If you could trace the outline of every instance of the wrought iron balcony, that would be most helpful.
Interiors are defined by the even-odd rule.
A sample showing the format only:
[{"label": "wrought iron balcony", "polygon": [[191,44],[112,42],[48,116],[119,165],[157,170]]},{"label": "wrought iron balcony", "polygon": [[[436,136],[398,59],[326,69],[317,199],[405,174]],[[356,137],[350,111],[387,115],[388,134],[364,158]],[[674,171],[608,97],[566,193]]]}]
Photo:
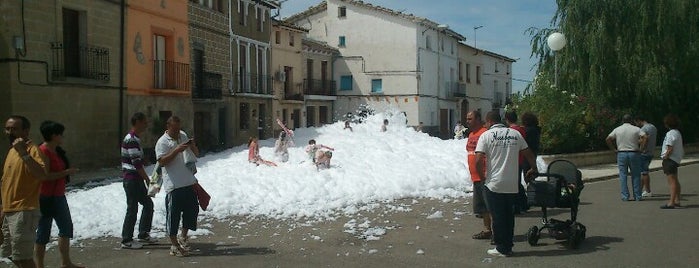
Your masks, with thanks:
[{"label": "wrought iron balcony", "polygon": [[333,80],[328,80],[308,79],[304,79],[303,86],[304,94],[309,95],[319,95],[332,96],[336,96],[336,82]]},{"label": "wrought iron balcony", "polygon": [[74,77],[106,81],[110,81],[110,52],[108,48],[87,45],[85,44],[65,44],[61,42],[51,42],[53,66],[52,64],[52,79],[57,80],[64,80],[68,77]]},{"label": "wrought iron balcony", "polygon": [[445,91],[447,95],[448,98],[465,98],[466,96],[466,88],[465,84],[456,82],[445,82]]},{"label": "wrought iron balcony", "polygon": [[234,78],[234,87],[233,89],[234,93],[246,93],[255,94],[272,95],[273,92],[272,87],[272,76],[266,75],[260,75],[253,73],[245,73],[237,72]]},{"label": "wrought iron balcony", "polygon": [[194,84],[192,95],[193,99],[222,99],[222,75],[220,74],[208,72],[202,72],[198,74],[196,72],[192,72]]},{"label": "wrought iron balcony", "polygon": [[286,93],[284,99],[287,100],[292,100],[303,101],[304,99],[304,95],[299,93],[294,94],[292,93],[288,93],[287,95]]},{"label": "wrought iron balcony", "polygon": [[153,88],[158,89],[189,90],[190,86],[190,78],[189,73],[190,71],[189,64],[165,60],[152,60],[153,68]]}]

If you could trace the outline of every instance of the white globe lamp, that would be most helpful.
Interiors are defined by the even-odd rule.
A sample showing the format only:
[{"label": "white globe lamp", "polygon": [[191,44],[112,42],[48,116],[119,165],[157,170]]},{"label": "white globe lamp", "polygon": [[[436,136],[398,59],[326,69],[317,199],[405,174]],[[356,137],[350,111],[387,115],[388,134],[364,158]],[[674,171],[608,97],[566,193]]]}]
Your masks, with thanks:
[{"label": "white globe lamp", "polygon": [[553,32],[555,33],[550,34],[547,39],[547,43],[550,49],[554,50],[552,51],[557,51],[563,48],[566,44],[566,39],[564,34],[557,32]]}]

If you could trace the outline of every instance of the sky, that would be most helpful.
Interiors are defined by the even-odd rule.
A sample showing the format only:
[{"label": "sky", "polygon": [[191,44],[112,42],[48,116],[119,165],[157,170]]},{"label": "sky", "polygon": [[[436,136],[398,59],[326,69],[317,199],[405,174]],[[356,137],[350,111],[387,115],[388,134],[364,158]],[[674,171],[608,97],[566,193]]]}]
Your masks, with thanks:
[{"label": "sky", "polygon": [[[230,235],[212,233],[210,223],[216,220],[230,221],[229,226],[241,226],[252,220],[281,219],[289,222],[292,229],[320,221],[333,220],[346,216],[350,218],[344,225],[345,231],[363,239],[376,240],[391,230],[379,222],[372,223],[359,216],[360,212],[379,209],[398,213],[412,210],[412,206],[422,198],[432,198],[446,202],[469,196],[472,185],[466,162],[465,140],[442,140],[414,130],[406,126],[404,116],[396,108],[371,116],[362,124],[352,124],[353,131],[343,129],[345,123],[339,122],[318,128],[301,128],[295,130],[294,145],[289,148],[289,162],[279,162],[273,154],[274,139],[260,140],[260,156],[278,163],[277,167],[250,164],[247,159],[248,153],[244,145],[198,159],[196,178],[212,197],[208,210],[200,213],[198,230],[192,235]],[[126,203],[121,180],[117,178],[69,190],[66,194],[75,229],[73,244],[85,239],[100,239],[104,237],[120,237]],[[317,170],[303,150],[310,138],[334,149],[330,168]],[[161,192],[154,197],[155,211],[151,236],[165,238],[165,193]],[[453,220],[471,212],[465,208],[461,211],[436,211],[427,218],[448,218]],[[388,131],[379,132],[383,119],[389,119]],[[545,170],[543,161],[538,159],[539,170]],[[54,224],[52,233],[55,237],[58,231]],[[149,175],[153,167],[149,166],[146,170]]]},{"label": "sky", "polygon": [[[466,43],[473,46],[475,39],[477,48],[488,50],[518,60],[513,65],[513,81],[512,86],[513,92],[523,91],[528,83],[517,80],[532,81],[535,71],[533,67],[538,60],[530,58],[531,51],[530,38],[524,31],[530,27],[543,28],[549,28],[551,20],[557,8],[554,0],[492,0],[488,1],[466,0],[365,0],[365,2],[427,18],[439,24],[446,24],[453,30],[466,37]],[[302,11],[321,2],[321,0],[288,0],[283,2],[280,12],[282,19]],[[474,38],[474,29],[478,26],[484,26],[477,30]]]}]

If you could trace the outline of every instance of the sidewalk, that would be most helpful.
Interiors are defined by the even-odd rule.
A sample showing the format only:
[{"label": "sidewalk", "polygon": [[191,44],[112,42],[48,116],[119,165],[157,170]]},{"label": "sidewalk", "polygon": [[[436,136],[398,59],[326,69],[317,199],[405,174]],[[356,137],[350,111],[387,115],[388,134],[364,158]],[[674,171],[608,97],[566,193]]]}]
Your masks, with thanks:
[{"label": "sidewalk", "polygon": [[[82,185],[88,182],[105,180],[106,179],[118,179],[121,175],[120,167],[110,167],[94,170],[82,171],[71,177],[70,185],[77,186]],[[582,174],[583,181],[587,182],[598,181],[616,178],[618,177],[618,169],[616,163],[607,163],[609,164],[604,164],[589,166],[578,167]],[[690,154],[685,156],[680,165],[681,166],[697,163],[699,163],[699,154]],[[662,169],[662,161],[659,159],[653,159],[650,165],[650,171],[657,171]]]},{"label": "sidewalk", "polygon": [[[578,167],[582,174],[583,181],[588,182],[598,181],[610,179],[618,178],[619,174],[618,168],[616,163],[608,163],[610,164],[593,165],[595,166]],[[691,165],[689,164],[699,163],[699,154],[692,154],[690,155],[685,155],[685,156],[680,165],[680,166]],[[658,159],[653,159],[650,164],[649,170],[652,172],[657,171],[662,169],[662,160]]]}]

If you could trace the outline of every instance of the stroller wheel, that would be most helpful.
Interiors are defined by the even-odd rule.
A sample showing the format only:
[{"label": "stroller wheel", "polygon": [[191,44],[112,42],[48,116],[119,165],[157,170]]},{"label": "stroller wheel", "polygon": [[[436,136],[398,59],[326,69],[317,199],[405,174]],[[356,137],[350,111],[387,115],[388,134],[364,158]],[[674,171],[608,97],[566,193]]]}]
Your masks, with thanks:
[{"label": "stroller wheel", "polygon": [[532,226],[528,231],[527,235],[528,243],[532,246],[536,246],[540,236],[539,230],[537,226]]}]

